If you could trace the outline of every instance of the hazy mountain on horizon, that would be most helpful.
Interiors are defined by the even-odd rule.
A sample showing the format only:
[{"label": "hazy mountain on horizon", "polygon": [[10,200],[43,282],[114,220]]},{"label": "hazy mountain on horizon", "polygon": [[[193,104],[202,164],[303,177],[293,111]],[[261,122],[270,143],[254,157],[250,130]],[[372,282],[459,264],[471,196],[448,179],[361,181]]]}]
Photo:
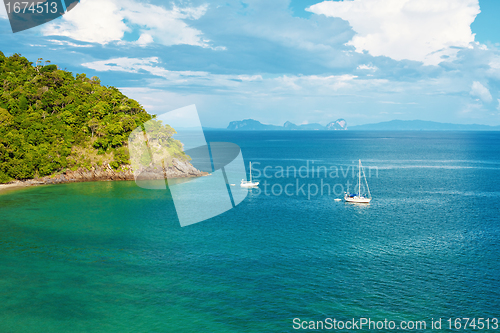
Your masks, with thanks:
[{"label": "hazy mountain on horizon", "polygon": [[247,119],[240,121],[231,121],[227,128],[229,130],[347,130],[347,122],[343,119],[339,119],[335,121],[331,122],[326,126],[316,123],[297,125],[289,121],[285,122],[283,126],[271,125],[263,124],[256,120],[252,119]]},{"label": "hazy mountain on horizon", "polygon": [[[348,129],[355,131],[369,130],[406,131],[493,131],[500,131],[500,126],[494,126],[475,124],[461,124],[443,123],[431,121],[417,120],[393,120],[384,122],[360,125],[352,126]],[[247,119],[239,121],[232,121],[227,128],[229,130],[347,130],[347,122],[343,119],[339,119],[328,124],[326,126],[316,123],[297,125],[289,121],[285,122],[283,126],[263,124],[256,120],[252,119]]]},{"label": "hazy mountain on horizon", "polygon": [[461,124],[443,123],[430,121],[416,120],[390,120],[392,121],[352,126],[349,128],[352,130],[383,130],[406,131],[416,130],[425,131],[425,130],[432,131],[460,130],[481,131],[495,131],[500,130],[500,126],[494,126],[474,124]]}]

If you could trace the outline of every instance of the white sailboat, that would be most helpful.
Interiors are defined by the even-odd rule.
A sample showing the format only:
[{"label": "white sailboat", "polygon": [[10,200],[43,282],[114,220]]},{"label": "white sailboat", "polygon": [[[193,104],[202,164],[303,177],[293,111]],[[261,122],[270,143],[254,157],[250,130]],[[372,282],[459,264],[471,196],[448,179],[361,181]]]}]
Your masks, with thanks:
[{"label": "white sailboat", "polygon": [[252,165],[250,161],[250,179],[249,181],[242,179],[241,182],[241,187],[249,188],[252,187],[257,187],[259,184],[259,182],[253,182],[252,179]]},{"label": "white sailboat", "polygon": [[[356,194],[345,193],[344,198],[345,202],[358,203],[370,203],[371,199],[372,199],[371,196],[365,174],[363,168],[361,164],[361,160],[359,160],[358,182],[358,187],[357,185],[358,193]],[[361,194],[361,173],[363,173],[363,178],[365,182],[368,195],[367,197],[366,197]]]}]

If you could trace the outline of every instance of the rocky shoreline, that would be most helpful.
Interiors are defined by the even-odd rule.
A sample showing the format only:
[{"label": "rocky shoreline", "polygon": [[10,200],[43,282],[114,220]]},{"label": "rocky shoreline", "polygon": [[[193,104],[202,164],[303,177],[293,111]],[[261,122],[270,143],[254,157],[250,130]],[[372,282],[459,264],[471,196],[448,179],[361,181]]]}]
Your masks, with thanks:
[{"label": "rocky shoreline", "polygon": [[[37,179],[19,180],[13,181],[3,185],[5,188],[9,188],[41,185],[80,182],[107,181],[118,181],[135,180],[134,174],[130,165],[121,166],[118,170],[115,170],[108,164],[100,166],[92,166],[91,170],[84,168],[80,168],[75,171],[68,169],[60,174],[42,177]],[[193,167],[189,162],[185,162],[174,159],[172,165],[163,170],[147,169],[141,170],[140,175],[141,179],[158,179],[171,178],[182,178],[206,176],[208,173],[200,171]],[[2,189],[2,185],[0,185],[0,190]]]}]

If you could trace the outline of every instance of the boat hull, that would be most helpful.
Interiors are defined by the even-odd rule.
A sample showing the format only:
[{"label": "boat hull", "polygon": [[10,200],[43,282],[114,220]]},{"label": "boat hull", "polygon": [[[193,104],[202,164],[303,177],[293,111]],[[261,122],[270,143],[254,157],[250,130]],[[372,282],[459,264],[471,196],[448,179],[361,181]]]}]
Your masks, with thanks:
[{"label": "boat hull", "polygon": [[361,203],[366,204],[370,203],[371,199],[372,198],[356,197],[346,197],[344,198],[346,202],[355,203]]},{"label": "boat hull", "polygon": [[253,183],[247,182],[249,183],[241,183],[241,187],[248,188],[257,187],[259,184],[259,182],[251,182]]}]

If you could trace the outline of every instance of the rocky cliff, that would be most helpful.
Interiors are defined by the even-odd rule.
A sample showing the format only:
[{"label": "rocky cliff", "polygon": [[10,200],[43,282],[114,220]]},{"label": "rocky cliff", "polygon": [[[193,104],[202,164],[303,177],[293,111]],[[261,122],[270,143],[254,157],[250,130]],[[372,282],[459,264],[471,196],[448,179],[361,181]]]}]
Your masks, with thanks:
[{"label": "rocky cliff", "polygon": [[[103,181],[135,180],[134,173],[129,165],[123,165],[116,171],[108,164],[101,166],[93,166],[90,170],[85,168],[80,168],[74,171],[69,169],[62,173],[50,176],[26,180],[16,180],[8,184],[31,185],[58,184],[63,183],[80,182]],[[208,175],[206,172],[199,171],[188,162],[174,159],[172,165],[164,170],[144,169],[136,173],[143,179],[156,179],[175,178],[198,177]]]}]

